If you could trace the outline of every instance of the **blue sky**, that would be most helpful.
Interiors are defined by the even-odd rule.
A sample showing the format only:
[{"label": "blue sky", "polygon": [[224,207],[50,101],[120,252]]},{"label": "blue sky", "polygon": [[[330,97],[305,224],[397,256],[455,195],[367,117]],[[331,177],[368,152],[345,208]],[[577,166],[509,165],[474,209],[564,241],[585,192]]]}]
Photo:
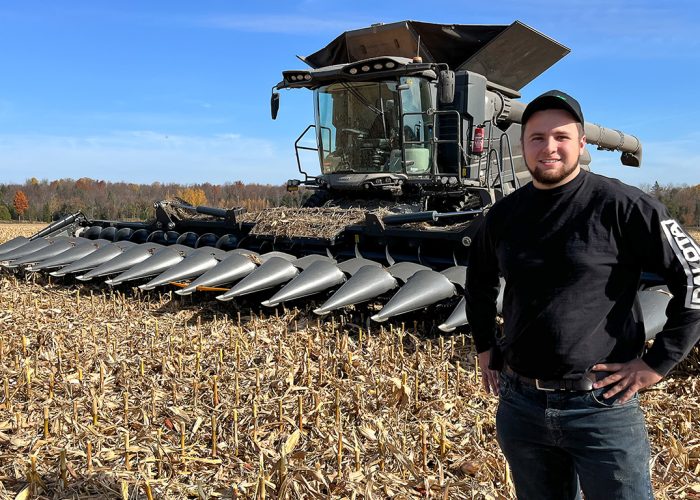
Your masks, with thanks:
[{"label": "blue sky", "polygon": [[[345,30],[406,19],[455,24],[508,24],[518,19],[569,47],[572,52],[522,91],[525,101],[550,88],[560,88],[580,99],[587,120],[639,136],[644,145],[644,163],[640,170],[620,165],[618,154],[593,152],[593,170],[635,185],[654,183],[700,184],[700,108],[697,92],[700,82],[700,9],[693,0],[668,1],[572,0],[568,2],[535,1],[364,1],[340,2],[312,0],[251,2],[233,1],[193,1],[3,0],[0,7],[0,183],[22,182],[31,177],[46,179],[86,177],[137,182],[221,183],[238,181],[280,184],[297,176],[293,142],[313,118],[310,91],[282,91],[279,119],[270,120],[269,101],[271,87],[280,80],[282,70],[306,67],[294,56],[315,52]],[[310,169],[313,158],[305,158]]]}]

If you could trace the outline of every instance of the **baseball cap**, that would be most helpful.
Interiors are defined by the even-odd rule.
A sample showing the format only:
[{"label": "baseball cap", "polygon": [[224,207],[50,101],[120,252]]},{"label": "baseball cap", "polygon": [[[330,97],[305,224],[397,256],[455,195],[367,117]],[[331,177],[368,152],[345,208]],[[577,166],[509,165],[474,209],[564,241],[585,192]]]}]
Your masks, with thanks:
[{"label": "baseball cap", "polygon": [[571,96],[559,90],[550,90],[533,99],[526,107],[522,115],[521,123],[523,127],[530,118],[536,112],[548,109],[561,109],[570,113],[574,119],[583,125],[584,121],[583,115],[579,103]]}]

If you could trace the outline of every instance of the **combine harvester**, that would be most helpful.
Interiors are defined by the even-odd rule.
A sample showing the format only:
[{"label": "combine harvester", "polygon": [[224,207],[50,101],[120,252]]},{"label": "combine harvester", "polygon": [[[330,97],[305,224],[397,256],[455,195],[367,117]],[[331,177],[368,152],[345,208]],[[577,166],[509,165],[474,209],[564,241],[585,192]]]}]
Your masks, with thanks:
[{"label": "combine harvester", "polygon": [[[8,269],[49,272],[53,276],[73,276],[79,280],[103,280],[111,286],[134,282],[144,289],[176,285],[181,295],[214,289],[224,291],[215,298],[226,301],[266,291],[265,307],[302,300],[313,300],[320,315],[361,303],[385,304],[372,317],[376,322],[438,305],[453,313],[440,318],[442,331],[450,331],[467,323],[462,296],[472,238],[489,206],[530,180],[519,145],[520,119],[525,106],[518,91],[567,54],[569,49],[518,21],[508,26],[478,25],[444,25],[405,21],[348,31],[314,54],[301,58],[310,68],[283,72],[283,80],[272,89],[271,110],[273,120],[279,111],[279,90],[304,88],[313,91],[315,123],[307,127],[295,143],[298,167],[304,179],[287,181],[289,191],[303,187],[314,191],[302,209],[271,209],[252,215],[239,208],[229,210],[168,201],[155,202],[155,219],[147,222],[92,221],[79,212],[60,219],[29,238],[17,238],[0,246],[0,265]],[[642,147],[637,137],[586,122],[587,141],[601,149],[621,152],[622,165],[640,167]],[[661,328],[668,296],[653,290],[659,282],[645,275],[639,292],[649,338]],[[300,151],[316,151],[321,175],[309,175],[301,165]],[[316,140],[313,148],[304,145],[307,134]],[[295,232],[288,233],[290,220],[297,221]],[[581,161],[588,168],[589,155]]]}]

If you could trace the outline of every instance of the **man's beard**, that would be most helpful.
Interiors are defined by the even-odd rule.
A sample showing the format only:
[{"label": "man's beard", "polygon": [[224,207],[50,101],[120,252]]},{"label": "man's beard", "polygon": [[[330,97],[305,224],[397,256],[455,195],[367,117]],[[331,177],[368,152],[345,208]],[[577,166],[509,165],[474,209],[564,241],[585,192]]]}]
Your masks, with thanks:
[{"label": "man's beard", "polygon": [[533,178],[542,185],[554,185],[559,183],[569,176],[573,172],[579,164],[580,155],[576,162],[570,165],[565,164],[560,168],[543,170],[535,167],[534,170],[527,165],[528,170]]}]

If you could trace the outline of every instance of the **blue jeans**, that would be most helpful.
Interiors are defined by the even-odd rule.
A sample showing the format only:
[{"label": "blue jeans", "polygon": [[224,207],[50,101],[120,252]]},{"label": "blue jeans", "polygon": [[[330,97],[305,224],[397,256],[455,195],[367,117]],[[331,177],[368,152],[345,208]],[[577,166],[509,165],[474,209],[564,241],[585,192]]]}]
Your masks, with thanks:
[{"label": "blue jeans", "polygon": [[613,404],[619,395],[609,399],[603,398],[604,388],[587,392],[545,392],[519,382],[516,378],[501,374],[499,402],[496,421],[498,443],[509,462],[518,500],[580,499],[580,489],[588,500],[634,500],[653,499],[650,474],[650,450],[644,419],[637,396],[623,404]]}]

